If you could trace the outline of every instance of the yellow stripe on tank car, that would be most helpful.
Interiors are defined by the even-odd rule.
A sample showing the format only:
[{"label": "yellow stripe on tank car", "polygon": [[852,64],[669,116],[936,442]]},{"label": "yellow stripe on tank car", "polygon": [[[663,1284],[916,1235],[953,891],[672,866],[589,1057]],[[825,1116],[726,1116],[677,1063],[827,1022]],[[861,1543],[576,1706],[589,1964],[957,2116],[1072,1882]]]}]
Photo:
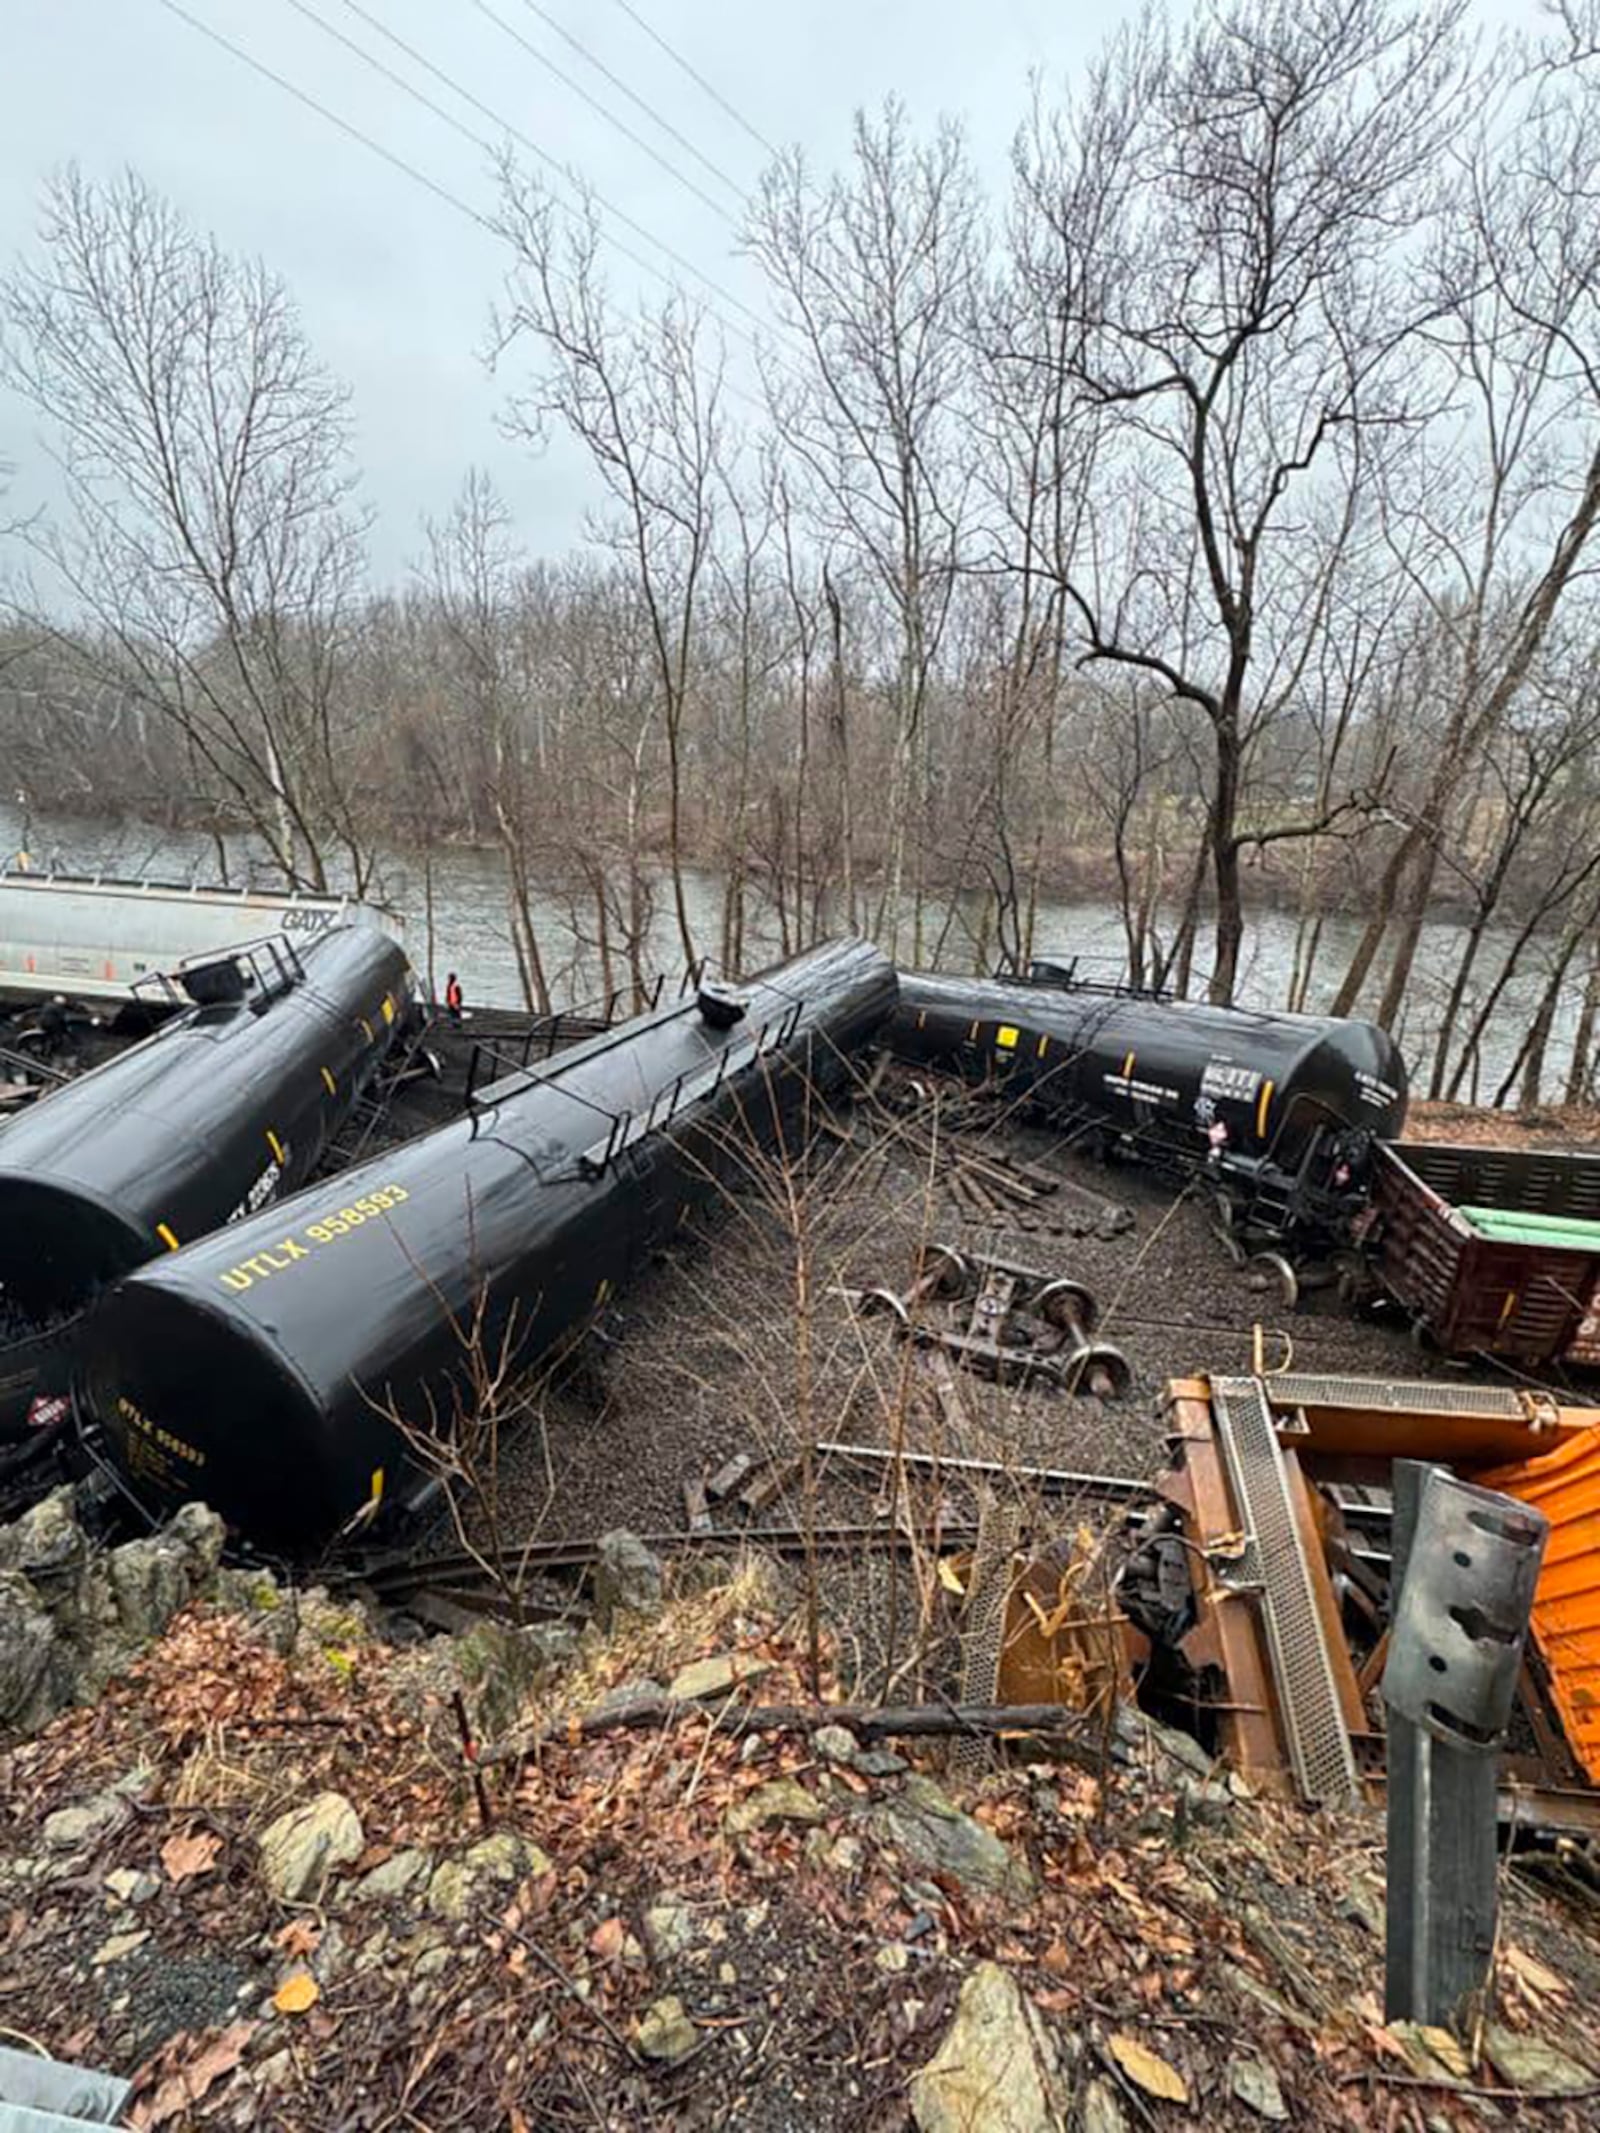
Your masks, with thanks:
[{"label": "yellow stripe on tank car", "polygon": [[281,1166],[286,1160],[283,1145],[273,1130],[268,1128],[265,1136],[274,1157]]},{"label": "yellow stripe on tank car", "polygon": [[998,1049],[1011,1050],[1017,1047],[1021,1033],[1017,1027],[1003,1024],[997,1028],[995,1042]]},{"label": "yellow stripe on tank car", "polygon": [[1514,1312],[1518,1301],[1518,1292],[1514,1289],[1507,1292],[1497,1323],[1498,1328],[1503,1328]]},{"label": "yellow stripe on tank car", "polygon": [[179,1239],[169,1225],[163,1222],[156,1225],[156,1233],[167,1246],[169,1250],[176,1251],[180,1248]]},{"label": "yellow stripe on tank car", "polygon": [[924,1030],[926,1023],[926,1010],[922,1010],[918,1012],[916,1026],[919,1031]]},{"label": "yellow stripe on tank car", "polygon": [[320,1071],[323,1082],[329,1094],[337,1095],[337,1086],[335,1078],[327,1066],[322,1066]]},{"label": "yellow stripe on tank car", "polygon": [[1136,1052],[1131,1049],[1127,1052],[1122,1069],[1122,1079],[1131,1080],[1133,1074],[1136,1057]]},{"label": "yellow stripe on tank car", "polygon": [[596,1307],[602,1306],[606,1302],[611,1290],[611,1283],[609,1278],[604,1278],[598,1283],[594,1301]]},{"label": "yellow stripe on tank car", "polygon": [[1044,1057],[1048,1048],[1049,1039],[1047,1035],[1041,1035],[1038,1040],[1036,1056],[1040,1058]]},{"label": "yellow stripe on tank car", "polygon": [[386,994],[381,1004],[381,1010],[384,1022],[392,1025],[395,1015],[395,1009],[392,996]]},{"label": "yellow stripe on tank car", "polygon": [[370,1022],[364,1017],[358,1017],[359,1024],[367,1041],[373,1041],[374,1031]]},{"label": "yellow stripe on tank car", "polygon": [[1258,1098],[1256,1114],[1256,1130],[1258,1139],[1265,1139],[1268,1114],[1275,1085],[1273,1080],[1269,1078],[1263,1082]]}]

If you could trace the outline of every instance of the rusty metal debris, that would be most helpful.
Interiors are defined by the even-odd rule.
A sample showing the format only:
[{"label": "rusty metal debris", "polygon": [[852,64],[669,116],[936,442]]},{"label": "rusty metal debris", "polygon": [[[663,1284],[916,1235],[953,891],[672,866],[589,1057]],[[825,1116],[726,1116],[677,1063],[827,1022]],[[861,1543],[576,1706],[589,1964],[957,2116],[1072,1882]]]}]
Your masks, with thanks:
[{"label": "rusty metal debris", "polygon": [[[1600,1792],[1583,1791],[1593,1668],[1584,1597],[1600,1590],[1591,1500],[1600,1439],[1600,1412],[1563,1407],[1543,1393],[1495,1388],[1288,1375],[1247,1380],[1177,1380],[1165,1395],[1173,1464],[1158,1480],[1159,1508],[1138,1521],[1117,1584],[1145,1705],[1187,1726],[1222,1760],[1264,1790],[1321,1798],[1338,1789],[1346,1758],[1333,1747],[1332,1713],[1339,1712],[1351,1770],[1371,1796],[1383,1787],[1384,1715],[1378,1689],[1388,1651],[1391,1468],[1396,1459],[1427,1460],[1536,1505],[1550,1516],[1556,1539],[1534,1606],[1535,1642],[1519,1672],[1516,1746],[1502,1761],[1499,1791],[1523,1824],[1591,1833],[1600,1828]],[[1253,1447],[1280,1479],[1293,1530],[1280,1521],[1274,1560],[1261,1547],[1260,1492],[1242,1471],[1233,1427],[1243,1405],[1270,1418],[1272,1449]],[[1315,1754],[1308,1754],[1307,1695],[1316,1717]]]},{"label": "rusty metal debris", "polygon": [[1130,1388],[1133,1373],[1121,1349],[1094,1336],[1099,1311],[1094,1296],[1084,1285],[994,1255],[963,1251],[944,1243],[933,1243],[922,1250],[912,1280],[903,1292],[880,1287],[848,1292],[861,1313],[888,1315],[905,1338],[946,1351],[965,1367],[1001,1382],[1046,1381],[1067,1391],[1109,1400],[1122,1397]]}]

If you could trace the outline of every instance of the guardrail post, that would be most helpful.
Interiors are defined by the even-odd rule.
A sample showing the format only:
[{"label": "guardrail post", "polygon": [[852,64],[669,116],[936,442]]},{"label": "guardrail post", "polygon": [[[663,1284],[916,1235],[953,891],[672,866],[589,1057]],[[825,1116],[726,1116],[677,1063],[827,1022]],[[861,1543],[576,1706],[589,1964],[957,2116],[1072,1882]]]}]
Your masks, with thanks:
[{"label": "guardrail post", "polygon": [[1387,1826],[1386,2017],[1440,2025],[1457,2023],[1486,1985],[1496,1937],[1498,1749],[1511,1714],[1548,1523],[1542,1514],[1504,1494],[1476,1487],[1424,1462],[1396,1459],[1392,1468],[1393,1519],[1390,1646],[1382,1684],[1387,1713]]}]

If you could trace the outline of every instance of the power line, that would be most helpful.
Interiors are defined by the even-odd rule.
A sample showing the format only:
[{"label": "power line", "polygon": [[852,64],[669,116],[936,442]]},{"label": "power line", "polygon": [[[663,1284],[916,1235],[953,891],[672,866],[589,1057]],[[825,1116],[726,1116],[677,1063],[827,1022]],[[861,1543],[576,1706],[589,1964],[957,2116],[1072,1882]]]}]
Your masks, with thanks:
[{"label": "power line", "polygon": [[[391,150],[304,89],[189,11],[179,0],[157,0],[165,10],[232,57],[429,192],[491,236],[504,241],[504,230],[404,157]],[[373,65],[483,151],[492,152],[490,147],[452,115],[370,56],[363,54]],[[673,286],[662,270],[608,233],[606,239],[612,248],[646,273]],[[734,381],[723,378],[723,390],[760,410],[762,402]],[[754,347],[751,337],[711,310],[724,329]],[[687,270],[703,280],[708,279],[691,267]],[[331,25],[321,25],[337,37]]]},{"label": "power line", "polygon": [[748,189],[730,176],[669,121],[647,100],[641,97],[618,75],[596,56],[594,52],[535,0],[523,0],[523,4],[571,47],[593,68],[636,107],[642,111],[705,169],[742,201],[746,198]]},{"label": "power line", "polygon": [[[737,227],[725,204],[712,196],[639,133],[612,112],[560,66],[541,52],[483,0],[472,0],[472,4],[531,58],[550,73],[567,89],[650,158],[703,204],[732,227]],[[356,0],[346,0],[346,4],[354,7]],[[356,13],[365,12],[356,6]]]},{"label": "power line", "polygon": [[[548,150],[469,91],[409,43],[372,16],[354,0],[345,0],[345,5],[409,57],[417,65],[510,136],[552,170],[564,186],[573,187],[575,182]],[[321,16],[303,0],[289,0],[290,6],[492,159],[496,147],[364,46]],[[616,221],[761,328],[768,323],[754,310],[652,232],[594,190],[591,198]],[[672,287],[671,276],[614,238],[608,239],[615,250],[643,270]],[[754,347],[752,335],[709,306],[725,330]]]},{"label": "power line", "polygon": [[629,0],[615,0],[617,4],[636,26],[661,50],[772,159],[777,160],[781,151],[771,142],[703,75],[660,33],[639,13]]},{"label": "power line", "polygon": [[492,235],[500,235],[491,221],[414,165],[387,148],[294,83],[183,7],[178,0],[158,0],[158,4],[217,46],[411,179]]}]

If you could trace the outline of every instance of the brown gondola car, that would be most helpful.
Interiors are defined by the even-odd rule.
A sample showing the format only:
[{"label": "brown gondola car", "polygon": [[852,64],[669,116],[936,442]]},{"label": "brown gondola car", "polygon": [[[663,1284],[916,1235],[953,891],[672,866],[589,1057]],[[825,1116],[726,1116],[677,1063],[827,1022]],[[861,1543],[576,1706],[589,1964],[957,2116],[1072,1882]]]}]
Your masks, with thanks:
[{"label": "brown gondola car", "polygon": [[1448,1354],[1486,1353],[1530,1364],[1566,1363],[1600,1368],[1600,1156],[1523,1148],[1394,1142],[1379,1146],[1373,1174],[1374,1248],[1379,1279],[1420,1330]]}]

